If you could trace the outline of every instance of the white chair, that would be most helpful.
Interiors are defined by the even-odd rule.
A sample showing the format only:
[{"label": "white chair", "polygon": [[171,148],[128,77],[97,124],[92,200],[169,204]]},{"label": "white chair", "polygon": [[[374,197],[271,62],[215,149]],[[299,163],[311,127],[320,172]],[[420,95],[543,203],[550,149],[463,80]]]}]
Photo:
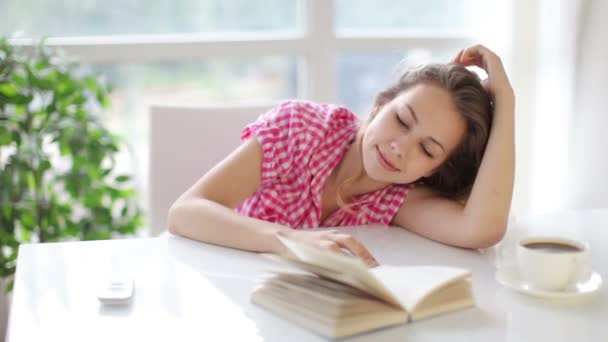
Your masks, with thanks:
[{"label": "white chair", "polygon": [[240,130],[248,123],[252,122],[262,113],[268,110],[273,105],[237,108],[226,108],[192,107],[165,105],[153,105],[150,110],[149,189],[150,193],[149,202],[149,213],[150,235],[155,236],[166,230],[167,226],[166,222],[168,210],[174,201],[212,167],[240,145]]}]

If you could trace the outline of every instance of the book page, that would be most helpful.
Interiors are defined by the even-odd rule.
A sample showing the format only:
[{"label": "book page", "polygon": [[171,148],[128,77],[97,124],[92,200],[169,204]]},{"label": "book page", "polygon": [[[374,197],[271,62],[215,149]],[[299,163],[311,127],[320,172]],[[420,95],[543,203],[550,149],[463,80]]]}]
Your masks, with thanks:
[{"label": "book page", "polygon": [[350,285],[399,308],[405,309],[398,298],[388,289],[370,272],[368,268],[360,259],[322,250],[305,244],[292,241],[279,235],[278,237],[283,244],[297,257],[297,260],[286,260],[299,267],[328,278]]},{"label": "book page", "polygon": [[398,299],[401,303],[410,313],[414,312],[419,304],[428,296],[442,287],[446,287],[464,280],[470,276],[470,272],[465,269],[439,266],[395,266],[383,265],[370,270]]},{"label": "book page", "polygon": [[370,270],[359,258],[342,255],[329,251],[323,250],[279,236],[279,238],[297,258],[297,260],[287,260],[294,265],[311,272],[354,287],[403,309],[411,314],[415,311],[417,306],[436,291],[443,287],[447,287],[457,282],[466,280],[472,274],[468,270],[459,268],[439,266],[396,266],[382,265]]},{"label": "book page", "polygon": [[451,283],[451,285],[443,286],[436,290],[429,296],[417,303],[410,317],[412,321],[422,319],[443,313],[475,305],[474,299],[470,282],[467,280],[462,280]]},{"label": "book page", "polygon": [[310,274],[278,274],[264,282],[263,288],[256,290],[262,292],[271,293],[275,296],[284,295],[284,299],[302,308],[307,308],[311,311],[315,312],[319,319],[334,320],[338,319],[343,320],[349,318],[368,315],[373,312],[390,311],[403,311],[387,303],[369,295],[350,286],[342,284]]}]

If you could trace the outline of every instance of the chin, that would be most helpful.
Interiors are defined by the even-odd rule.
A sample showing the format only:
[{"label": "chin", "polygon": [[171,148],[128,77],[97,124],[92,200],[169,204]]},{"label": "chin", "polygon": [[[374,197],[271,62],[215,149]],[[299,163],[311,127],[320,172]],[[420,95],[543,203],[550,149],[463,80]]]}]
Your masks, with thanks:
[{"label": "chin", "polygon": [[397,175],[393,175],[393,177],[388,176],[386,171],[382,169],[377,170],[370,172],[366,168],[367,175],[372,179],[379,182],[404,185],[416,182],[420,177],[415,178],[401,174]]},{"label": "chin", "polygon": [[402,172],[394,172],[388,171],[381,167],[377,162],[375,158],[376,153],[375,148],[372,148],[367,150],[365,155],[363,159],[363,169],[366,175],[373,180],[379,182],[383,183],[398,184],[408,184],[416,181],[421,176],[413,177],[411,175],[407,175]]},{"label": "chin", "polygon": [[372,160],[364,159],[363,164],[363,169],[366,175],[370,178],[376,181],[384,181],[384,178],[386,178],[386,174],[385,171],[377,167],[376,163],[375,165],[375,160]]}]

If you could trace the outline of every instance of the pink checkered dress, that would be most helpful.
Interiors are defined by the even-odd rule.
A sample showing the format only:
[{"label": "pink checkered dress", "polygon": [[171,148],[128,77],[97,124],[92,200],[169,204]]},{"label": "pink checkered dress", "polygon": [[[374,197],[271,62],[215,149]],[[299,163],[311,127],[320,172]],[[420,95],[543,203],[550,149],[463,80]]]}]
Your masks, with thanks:
[{"label": "pink checkered dress", "polygon": [[260,188],[235,210],[241,214],[295,228],[306,228],[376,224],[389,225],[408,193],[411,185],[392,185],[383,189],[355,197],[351,203],[351,208],[358,214],[354,215],[342,209],[337,210],[321,222],[322,203],[322,192],[327,179],[355,138],[359,123],[357,117],[345,107],[328,104],[320,104],[299,100],[288,100],[263,114],[254,122],[246,126],[241,133],[242,142],[255,135],[260,143],[263,153]]}]

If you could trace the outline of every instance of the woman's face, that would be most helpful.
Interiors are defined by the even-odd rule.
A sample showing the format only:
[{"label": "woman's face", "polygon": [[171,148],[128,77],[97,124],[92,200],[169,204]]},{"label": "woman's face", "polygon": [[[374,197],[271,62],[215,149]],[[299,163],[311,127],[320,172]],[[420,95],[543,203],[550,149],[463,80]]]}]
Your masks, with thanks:
[{"label": "woman's face", "polygon": [[419,84],[406,90],[379,109],[377,114],[364,132],[362,144],[362,154],[364,169],[369,177],[377,181],[383,182],[404,184],[414,182],[422,177],[428,177],[432,175],[458,145],[465,131],[466,123],[462,115],[458,112],[448,92],[438,86],[426,84]]}]

